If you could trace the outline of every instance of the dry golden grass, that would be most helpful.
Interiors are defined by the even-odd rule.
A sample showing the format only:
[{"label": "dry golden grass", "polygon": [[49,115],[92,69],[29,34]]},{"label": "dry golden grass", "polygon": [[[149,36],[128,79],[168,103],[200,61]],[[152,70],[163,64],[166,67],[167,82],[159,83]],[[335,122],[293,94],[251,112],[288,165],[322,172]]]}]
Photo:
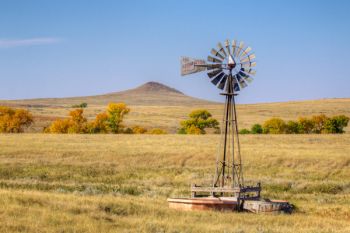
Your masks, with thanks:
[{"label": "dry golden grass", "polygon": [[287,199],[297,206],[297,211],[291,215],[256,215],[244,213],[198,212],[180,212],[168,209],[166,198],[172,196],[189,196],[189,186],[191,182],[207,181],[214,170],[215,152],[219,137],[215,135],[192,136],[184,135],[64,135],[23,134],[19,135],[0,135],[0,232],[350,232],[350,135],[243,135],[241,138],[244,162],[244,171],[247,182],[262,182],[265,197]]}]

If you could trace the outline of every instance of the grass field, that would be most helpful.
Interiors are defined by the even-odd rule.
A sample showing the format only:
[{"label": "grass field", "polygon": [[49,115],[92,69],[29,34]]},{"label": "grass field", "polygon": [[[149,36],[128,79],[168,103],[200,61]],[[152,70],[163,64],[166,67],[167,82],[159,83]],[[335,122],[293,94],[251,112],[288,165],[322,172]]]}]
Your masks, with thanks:
[{"label": "grass field", "polygon": [[213,174],[216,146],[219,139],[217,135],[188,136],[182,135],[66,135],[22,134],[18,135],[0,135],[0,232],[242,232],[350,232],[350,135],[242,135],[241,140],[246,182],[262,181],[264,197],[287,199],[297,207],[293,215],[257,215],[245,213],[193,212],[178,212],[167,207],[166,197],[189,196],[189,185],[193,182],[208,182]]}]

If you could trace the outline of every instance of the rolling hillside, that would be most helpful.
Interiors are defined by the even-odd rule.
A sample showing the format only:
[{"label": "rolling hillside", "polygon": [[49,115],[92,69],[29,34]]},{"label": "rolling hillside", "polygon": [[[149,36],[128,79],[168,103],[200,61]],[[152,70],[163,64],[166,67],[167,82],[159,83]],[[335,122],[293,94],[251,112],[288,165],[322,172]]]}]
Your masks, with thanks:
[{"label": "rolling hillside", "polygon": [[[129,126],[139,125],[147,128],[156,127],[163,128],[170,132],[176,132],[179,122],[187,117],[188,113],[194,109],[203,108],[208,109],[217,119],[221,119],[222,115],[223,107],[222,103],[217,103],[190,97],[175,89],[156,82],[149,82],[136,88],[120,92],[115,92],[102,95],[81,97],[63,98],[52,98],[17,100],[0,100],[0,105],[27,108],[35,115],[36,124],[29,130],[39,132],[45,126],[55,119],[66,117],[69,111],[72,110],[72,105],[84,102],[88,103],[88,107],[84,110],[87,117],[91,119],[97,114],[105,110],[106,106],[109,102],[125,102],[132,110],[125,120],[125,124]],[[238,105],[238,114],[240,127],[248,128],[255,123],[261,123],[267,119],[273,117],[278,117],[288,120],[296,119],[301,116],[309,116],[323,113],[330,116],[334,115],[343,114],[350,116],[350,98],[344,98],[342,99],[328,99],[301,101],[271,103],[245,104]]]},{"label": "rolling hillside", "polygon": [[185,105],[192,104],[199,105],[216,104],[213,102],[203,100],[188,96],[175,89],[156,82],[148,82],[133,89],[93,96],[72,97],[62,98],[50,98],[28,99],[20,100],[0,101],[0,104],[4,104],[27,107],[70,107],[71,105],[78,104],[85,102],[91,105],[101,105],[106,106],[110,102],[124,102],[129,105],[134,105],[138,106],[142,105],[153,106],[163,106]]}]

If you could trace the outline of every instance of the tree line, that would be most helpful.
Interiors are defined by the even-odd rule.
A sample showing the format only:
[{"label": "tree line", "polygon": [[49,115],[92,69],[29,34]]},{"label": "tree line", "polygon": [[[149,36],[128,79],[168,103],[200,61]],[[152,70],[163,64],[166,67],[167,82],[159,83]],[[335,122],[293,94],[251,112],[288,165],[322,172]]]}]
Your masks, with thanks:
[{"label": "tree line", "polygon": [[315,115],[309,118],[305,117],[301,117],[295,121],[291,120],[286,122],[280,118],[275,117],[267,120],[262,125],[258,124],[253,125],[250,130],[246,129],[239,130],[241,134],[304,134],[340,134],[345,132],[343,128],[347,127],[350,118],[344,115],[339,115],[331,117],[322,114],[320,115]]},{"label": "tree line", "polygon": [[[68,118],[56,120],[42,130],[46,133],[67,134],[67,133],[74,134],[87,134],[108,133],[121,134],[119,133],[132,134],[142,134],[146,133],[151,134],[167,134],[165,130],[157,128],[149,129],[140,126],[126,127],[123,123],[124,118],[130,111],[130,110],[125,103],[110,103],[104,113],[97,114],[94,120],[90,121],[85,117],[83,108],[78,108],[69,112]],[[28,110],[22,109],[15,109],[8,107],[0,106],[0,133],[20,133],[34,123],[33,116]]]},{"label": "tree line", "polygon": [[[79,108],[69,111],[69,118],[55,120],[51,124],[44,128],[44,132],[49,133],[71,133],[82,134],[111,133],[118,134],[122,133],[127,134],[167,134],[165,130],[157,128],[149,129],[140,126],[126,127],[123,123],[124,117],[130,112],[130,108],[124,103],[109,103],[105,111],[96,115],[94,120],[90,121],[85,117],[83,108]],[[243,129],[238,133],[245,134],[337,134],[344,133],[344,129],[348,124],[350,118],[344,115],[339,115],[331,117],[330,118],[323,114],[310,117],[301,117],[295,121],[291,120],[286,122],[280,118],[275,117],[267,120],[262,124],[254,124],[250,129]],[[212,133],[220,133],[219,123],[207,109],[198,109],[191,112],[188,116],[189,118],[180,122],[179,134],[206,134],[208,129],[212,129]],[[4,106],[0,106],[0,133],[20,133],[34,123],[33,116],[28,110],[22,109],[16,109]]]}]

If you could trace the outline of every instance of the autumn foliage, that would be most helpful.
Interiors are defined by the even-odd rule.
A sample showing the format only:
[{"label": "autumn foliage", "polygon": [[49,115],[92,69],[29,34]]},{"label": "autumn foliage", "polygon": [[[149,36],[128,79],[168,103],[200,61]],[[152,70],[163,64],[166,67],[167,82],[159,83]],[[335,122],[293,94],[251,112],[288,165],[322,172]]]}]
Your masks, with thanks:
[{"label": "autumn foliage", "polygon": [[107,133],[123,133],[124,125],[122,124],[124,116],[129,113],[130,109],[123,103],[110,103],[107,108],[105,112],[98,114],[94,120],[89,122],[84,115],[84,109],[80,108],[69,112],[69,118],[65,119],[60,119],[53,122],[50,126],[45,129],[45,132],[50,133]]},{"label": "autumn foliage", "polygon": [[89,122],[88,127],[89,134],[90,133],[107,133],[109,132],[108,123],[107,125],[108,120],[108,116],[107,113],[104,112],[97,115],[96,116],[95,120],[91,122]]},{"label": "autumn foliage", "polygon": [[107,123],[109,130],[113,133],[121,133],[124,127],[124,125],[122,125],[122,123],[124,116],[130,112],[130,109],[127,107],[125,103],[110,103],[107,108]]},{"label": "autumn foliage", "polygon": [[0,107],[0,133],[20,133],[24,131],[24,128],[29,127],[33,122],[33,117],[29,111],[24,109],[14,109],[9,107],[1,106]]},{"label": "autumn foliage", "polygon": [[219,123],[216,119],[212,118],[212,115],[207,110],[203,109],[193,110],[189,115],[189,119],[180,122],[181,126],[181,127],[178,132],[178,133],[183,134],[204,134],[206,133],[205,129],[210,128],[215,129],[217,132],[219,129]]},{"label": "autumn foliage", "polygon": [[83,109],[75,109],[69,113],[70,118],[66,119],[60,119],[55,121],[45,130],[46,132],[55,133],[87,133],[88,129],[87,120],[83,115]]},{"label": "autumn foliage", "polygon": [[[324,134],[345,133],[344,128],[347,127],[350,118],[344,115],[340,115],[331,117],[330,118],[323,114],[319,115],[315,115],[310,118],[305,117],[301,117],[296,121],[291,120],[287,122],[279,118],[272,118],[265,121],[263,125],[256,124],[253,126],[251,131],[244,129],[240,131],[242,134],[253,133],[278,134]],[[257,131],[260,126],[262,130]]]}]

